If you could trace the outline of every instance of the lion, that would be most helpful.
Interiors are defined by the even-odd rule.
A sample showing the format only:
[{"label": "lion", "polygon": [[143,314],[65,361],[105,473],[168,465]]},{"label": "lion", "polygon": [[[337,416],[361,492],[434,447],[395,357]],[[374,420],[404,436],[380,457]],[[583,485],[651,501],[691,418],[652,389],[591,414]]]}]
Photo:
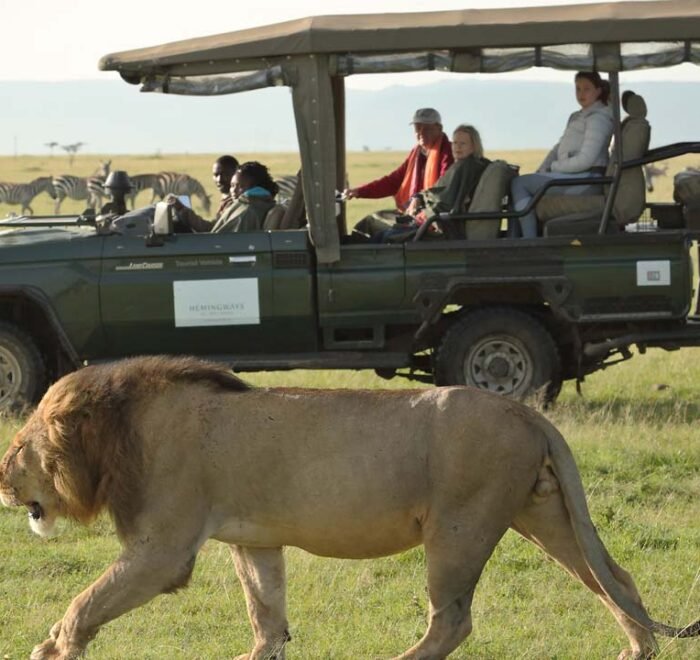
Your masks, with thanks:
[{"label": "lion", "polygon": [[630,575],[615,563],[600,540],[589,515],[582,483],[571,453],[562,436],[543,416],[519,403],[475,389],[459,387],[393,391],[251,389],[222,366],[195,359],[158,356],[84,368],[55,382],[13,441],[0,464],[0,495],[4,505],[27,507],[33,531],[49,535],[60,516],[89,524],[103,509],[110,513],[124,551],[99,579],[74,599],[62,619],[51,628],[48,639],[33,649],[32,660],[77,658],[105,623],[161,594],[186,586],[198,552],[208,538],[229,544],[244,591],[255,644],[240,660],[284,659],[289,630],[286,612],[283,546],[295,546],[318,555],[345,558],[370,558],[396,553],[423,543],[427,564],[429,619],[425,635],[397,659],[444,659],[472,632],[471,603],[477,581],[494,548],[509,527],[540,547],[600,598],[626,633],[630,646],[619,658],[648,658],[658,649],[653,633],[683,637],[700,636],[700,620],[680,630],[650,619]]}]

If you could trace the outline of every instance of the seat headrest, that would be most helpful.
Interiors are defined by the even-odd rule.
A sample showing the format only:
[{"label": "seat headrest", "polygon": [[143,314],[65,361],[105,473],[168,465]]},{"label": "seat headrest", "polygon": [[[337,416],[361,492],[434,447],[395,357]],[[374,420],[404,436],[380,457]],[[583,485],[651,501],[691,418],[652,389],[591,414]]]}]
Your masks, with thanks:
[{"label": "seat headrest", "polygon": [[630,90],[628,90],[623,93],[621,101],[623,109],[627,112],[630,117],[644,119],[647,114],[647,106],[642,96],[638,95]]}]

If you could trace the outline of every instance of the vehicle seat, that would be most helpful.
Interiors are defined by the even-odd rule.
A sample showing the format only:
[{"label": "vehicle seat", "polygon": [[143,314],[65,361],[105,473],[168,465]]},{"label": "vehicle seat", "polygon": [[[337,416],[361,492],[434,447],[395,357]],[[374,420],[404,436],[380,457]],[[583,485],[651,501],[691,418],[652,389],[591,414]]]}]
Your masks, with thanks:
[{"label": "vehicle seat", "polygon": [[[537,205],[537,215],[545,236],[592,234],[597,233],[605,203],[605,196],[609,190],[608,184],[604,188],[604,194],[596,195],[547,194]],[[637,221],[644,209],[646,200],[646,190],[642,166],[623,170],[612,211],[612,220],[608,225],[608,233],[616,233],[629,223]],[[647,110],[644,98],[628,90],[623,94],[622,101],[623,108],[628,114],[621,124],[622,160],[626,161],[642,157],[648,150],[650,138],[650,127],[646,118]],[[606,171],[606,176],[612,176],[615,162],[611,159]]]},{"label": "vehicle seat", "polygon": [[[503,201],[508,193],[510,181],[516,171],[503,160],[495,160],[487,165],[482,172],[471,198],[464,199],[467,191],[460,189],[457,194],[458,202],[453,209],[452,213],[468,213],[500,211],[503,206]],[[486,219],[482,220],[455,220],[439,221],[440,227],[445,235],[450,239],[488,240],[497,238],[501,223],[500,219]],[[463,188],[467,182],[463,181]]]},{"label": "vehicle seat", "polygon": [[[468,208],[468,213],[501,211],[503,207],[503,201],[508,193],[511,180],[515,174],[515,170],[504,160],[495,160],[486,167],[479,180]],[[464,224],[464,234],[467,240],[486,240],[498,238],[501,223],[501,219],[486,219],[484,220],[470,220],[460,224]]]},{"label": "vehicle seat", "polygon": [[[462,169],[464,173],[455,197],[456,201],[451,212],[453,214],[501,211],[508,191],[510,182],[516,170],[505,161],[496,160],[487,164],[481,173],[470,201],[468,195],[467,186],[471,186],[471,178],[466,170]],[[437,221],[442,234],[419,229],[414,240],[436,238],[445,238],[459,240],[487,240],[497,238],[500,230],[501,219],[465,220],[448,219]],[[388,242],[402,242],[412,237],[413,233],[406,233],[392,239]]]},{"label": "vehicle seat", "polygon": [[286,207],[281,204],[275,204],[267,213],[264,219],[262,230],[276,230],[280,229],[281,222],[286,211]]},{"label": "vehicle seat", "polygon": [[700,227],[700,169],[688,168],[674,175],[674,201],[681,204],[683,217],[685,222],[685,226],[692,229]]},{"label": "vehicle seat", "polygon": [[296,185],[293,193],[287,204],[284,205],[284,213],[277,228],[281,230],[290,229],[297,229],[306,226],[306,210],[302,182],[302,173],[299,169]]}]

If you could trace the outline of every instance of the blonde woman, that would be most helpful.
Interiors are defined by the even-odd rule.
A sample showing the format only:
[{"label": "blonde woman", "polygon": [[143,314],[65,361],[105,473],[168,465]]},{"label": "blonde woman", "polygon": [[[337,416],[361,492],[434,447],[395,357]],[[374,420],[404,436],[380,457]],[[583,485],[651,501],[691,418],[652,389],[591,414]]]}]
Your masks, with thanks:
[{"label": "blonde woman", "polygon": [[484,170],[490,161],[484,157],[483,145],[480,134],[474,126],[466,124],[461,124],[454,131],[452,138],[452,150],[455,162],[436,183],[435,185],[421,193],[423,205],[422,217],[426,219],[442,212],[456,212],[465,211],[468,207],[477,184]]}]

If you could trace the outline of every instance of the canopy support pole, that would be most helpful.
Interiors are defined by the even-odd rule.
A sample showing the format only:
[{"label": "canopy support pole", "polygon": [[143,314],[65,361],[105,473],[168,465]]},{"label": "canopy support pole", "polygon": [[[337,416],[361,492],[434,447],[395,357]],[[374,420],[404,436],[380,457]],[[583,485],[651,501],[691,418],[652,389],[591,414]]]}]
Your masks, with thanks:
[{"label": "canopy support pole", "polygon": [[296,72],[292,87],[292,96],[301,157],[303,189],[309,223],[311,240],[315,247],[319,263],[332,263],[340,260],[340,244],[335,212],[336,162],[336,140],[337,130],[334,112],[329,122],[330,110],[334,108],[334,97],[330,74],[328,57],[310,55],[293,59]]},{"label": "canopy support pole", "polygon": [[619,74],[616,72],[610,72],[608,77],[610,84],[610,95],[609,102],[612,106],[614,122],[614,148],[613,152],[614,164],[612,175],[613,179],[608,191],[602,216],[598,231],[599,234],[605,234],[619,186],[622,173],[622,169],[623,155],[622,150],[621,127],[620,99],[619,90]]},{"label": "canopy support pole", "polygon": [[[346,187],[347,174],[346,167],[346,142],[345,119],[345,81],[343,77],[339,76],[333,76],[331,80],[334,102],[335,128],[336,152],[336,190],[343,191]],[[340,204],[340,212],[337,218],[338,230],[341,236],[347,235],[347,230],[346,209],[345,204]]]}]

